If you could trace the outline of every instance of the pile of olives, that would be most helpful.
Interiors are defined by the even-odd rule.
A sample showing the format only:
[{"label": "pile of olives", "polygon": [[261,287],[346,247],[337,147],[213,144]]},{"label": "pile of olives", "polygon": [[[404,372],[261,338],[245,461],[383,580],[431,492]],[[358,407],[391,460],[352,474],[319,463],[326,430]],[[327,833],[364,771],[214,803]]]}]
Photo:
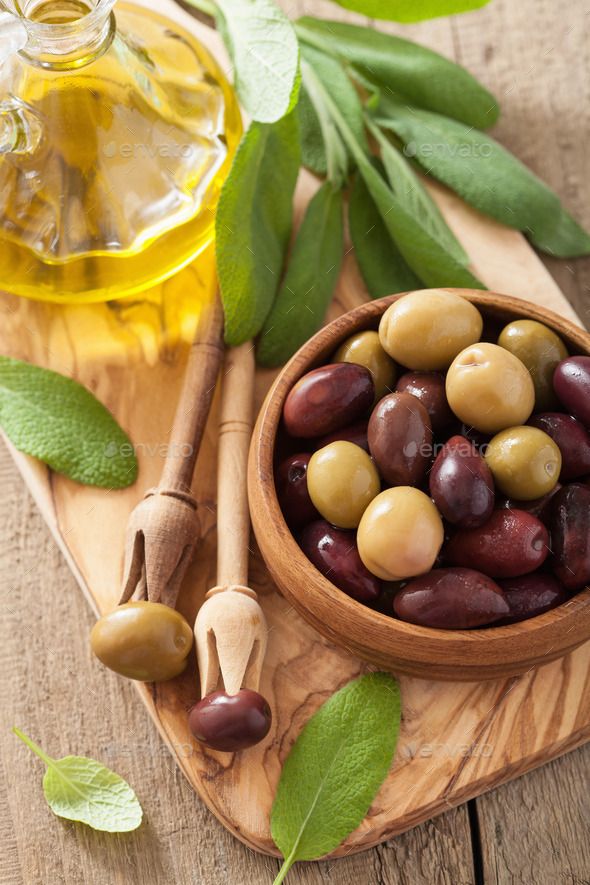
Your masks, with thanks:
[{"label": "pile of olives", "polygon": [[561,604],[590,582],[590,356],[570,356],[561,338],[545,324],[522,318],[501,328],[492,322],[486,325],[480,311],[467,300],[447,290],[424,290],[403,295],[384,312],[378,331],[361,331],[336,350],[331,363],[308,372],[288,393],[283,412],[286,451],[293,451],[276,465],[276,489],[284,516],[306,556],[333,584],[358,601],[401,620],[432,628],[465,629],[507,624],[533,617]]}]

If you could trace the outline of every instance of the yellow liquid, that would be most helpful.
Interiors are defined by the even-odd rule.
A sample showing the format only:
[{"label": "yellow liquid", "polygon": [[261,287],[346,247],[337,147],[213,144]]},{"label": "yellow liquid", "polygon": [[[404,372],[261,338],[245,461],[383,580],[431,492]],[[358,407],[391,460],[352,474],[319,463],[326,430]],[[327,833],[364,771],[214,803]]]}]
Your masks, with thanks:
[{"label": "yellow liquid", "polygon": [[[117,308],[127,317],[143,312],[165,325],[171,322],[182,338],[183,315],[192,316],[201,297],[210,297],[215,275],[213,251],[214,215],[220,191],[241,134],[241,121],[235,96],[217,65],[191,34],[150,10],[124,3],[116,4],[117,34],[103,52],[89,63],[55,71],[19,58],[15,62],[11,91],[41,116],[43,136],[39,148],[30,155],[0,155],[0,286],[9,292],[44,301],[76,304],[129,298]],[[76,0],[41,4],[32,18],[54,24],[79,18],[88,9]],[[183,268],[188,269],[176,279],[168,279]]]}]

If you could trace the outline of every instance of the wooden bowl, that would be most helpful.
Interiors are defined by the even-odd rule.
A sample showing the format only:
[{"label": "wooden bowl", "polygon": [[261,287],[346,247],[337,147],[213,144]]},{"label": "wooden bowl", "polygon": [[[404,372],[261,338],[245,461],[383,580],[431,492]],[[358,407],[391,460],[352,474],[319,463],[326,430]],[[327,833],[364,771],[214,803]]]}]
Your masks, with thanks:
[{"label": "wooden bowl", "polygon": [[[379,613],[350,598],[322,575],[305,556],[285,523],[275,491],[274,470],[275,451],[281,430],[281,416],[286,396],[296,381],[309,370],[328,362],[338,345],[355,332],[377,328],[382,314],[401,295],[396,295],[365,304],[330,323],[301,348],[279,374],[264,403],[255,428],[249,463],[249,491],[251,514],[258,545],[270,573],[281,592],[299,613],[328,639],[374,665],[396,672],[429,679],[469,681],[513,676],[565,655],[590,638],[590,588],[586,588],[561,606],[531,619],[511,625],[474,630],[442,630],[413,625]],[[590,354],[590,335],[554,313],[523,300],[472,290],[455,290],[481,309],[487,319],[505,322],[524,317],[540,321],[554,329],[566,343],[572,354]]]}]

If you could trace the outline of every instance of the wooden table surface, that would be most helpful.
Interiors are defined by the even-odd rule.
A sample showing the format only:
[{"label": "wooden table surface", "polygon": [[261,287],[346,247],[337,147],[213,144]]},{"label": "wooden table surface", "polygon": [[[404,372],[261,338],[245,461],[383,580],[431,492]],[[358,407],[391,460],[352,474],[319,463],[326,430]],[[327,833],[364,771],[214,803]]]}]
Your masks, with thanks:
[{"label": "wooden table surface", "polygon": [[[100,667],[91,658],[88,643],[92,615],[3,447],[0,451],[0,672],[1,676],[0,775],[0,885],[117,885],[204,885],[272,883],[278,862],[254,854],[229,835],[192,793],[161,742],[131,686]],[[580,885],[590,882],[589,802],[590,754],[589,745],[371,851],[335,862],[298,865],[288,881],[310,885],[328,882],[359,885],[510,883],[526,885]],[[390,30],[409,36],[465,64],[499,97],[503,113],[495,134],[561,195],[578,219],[590,227],[590,8],[587,0],[558,3],[545,0],[493,0],[487,9],[461,17]],[[18,724],[55,757],[75,753],[100,759],[131,781],[145,809],[145,821],[138,833],[111,837],[52,817],[40,790],[43,767],[10,732],[11,725]],[[590,259],[547,263],[587,326],[590,322]],[[286,2],[282,4],[292,16],[304,11],[336,18],[345,14],[329,2]]]}]

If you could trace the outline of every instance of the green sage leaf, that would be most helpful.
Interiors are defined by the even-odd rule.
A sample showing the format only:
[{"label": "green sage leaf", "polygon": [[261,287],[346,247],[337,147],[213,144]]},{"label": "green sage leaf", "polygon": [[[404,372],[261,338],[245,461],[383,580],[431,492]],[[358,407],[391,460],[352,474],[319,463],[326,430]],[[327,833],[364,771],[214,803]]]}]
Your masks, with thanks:
[{"label": "green sage leaf", "polygon": [[341,190],[326,181],[310,201],[295,241],[285,277],[278,296],[266,321],[258,343],[257,354],[258,362],[265,366],[278,366],[287,361],[292,355],[321,325],[330,302],[342,263],[343,253],[343,203]]},{"label": "green sage leaf", "polygon": [[291,111],[297,101],[299,86],[299,53],[298,42],[292,23],[273,0],[215,0],[218,8],[217,24],[234,65],[235,85],[241,104],[253,120],[265,123],[275,122]]},{"label": "green sage leaf", "polygon": [[328,170],[325,143],[318,115],[304,85],[302,83],[297,107],[301,144],[301,150],[302,164],[311,171],[321,177],[326,177]]},{"label": "green sage leaf", "polygon": [[352,681],[333,695],[309,720],[293,746],[284,764],[271,814],[271,830],[274,841],[285,858],[285,863],[275,883],[282,882],[288,870],[295,861],[316,859],[332,851],[361,823],[390,768],[398,739],[401,715],[400,691],[397,681],[387,673],[372,673]]},{"label": "green sage leaf", "polygon": [[225,335],[227,343],[234,346],[244,342],[258,334],[272,305],[278,289],[292,224],[292,200],[300,165],[300,152],[296,112],[292,112],[275,124],[252,123],[244,136],[234,159],[230,173],[223,187],[216,215],[216,255],[218,274],[225,315]]},{"label": "green sage leaf", "polygon": [[499,112],[496,100],[476,79],[463,68],[432,51],[407,40],[368,28],[337,22],[304,17],[297,22],[297,32],[302,42],[311,44],[325,52],[329,52],[359,69],[364,76],[382,85],[385,91],[394,97],[462,121],[471,126],[486,128],[494,124]]},{"label": "green sage leaf", "polygon": [[349,204],[349,225],[351,239],[354,247],[356,260],[367,289],[372,298],[379,298],[387,295],[421,288],[421,281],[406,263],[389,233],[361,175],[357,173],[350,193]]},{"label": "green sage leaf", "polygon": [[87,757],[69,756],[57,760],[50,757],[26,735],[16,727],[12,731],[48,766],[43,781],[43,789],[48,805],[57,816],[70,820],[82,822],[96,830],[117,833],[132,831],[138,828],[141,823],[143,814],[140,804],[134,792],[124,779],[100,763]]},{"label": "green sage leaf", "polygon": [[80,483],[114,489],[124,488],[134,483],[138,472],[137,460],[130,440],[107,409],[84,387],[70,378],[16,359],[0,356],[0,426],[17,449],[42,461],[54,470]]},{"label": "green sage leaf", "polygon": [[424,228],[422,222],[413,215],[382,178],[358,143],[336,105],[311,68],[303,60],[302,67],[305,83],[322,93],[324,101],[336,123],[345,142],[353,157],[391,237],[397,245],[405,261],[428,287],[446,286],[476,288],[481,288],[482,284],[477,279],[440,241]]},{"label": "green sage leaf", "polygon": [[423,167],[426,172],[449,186],[470,204],[504,224],[522,231],[539,249],[560,257],[573,257],[590,253],[590,237],[562,206],[557,195],[523,164],[490,136],[439,115],[391,101],[383,101],[376,115],[379,125],[393,131],[405,145],[405,154]]},{"label": "green sage leaf", "polygon": [[345,8],[363,14],[371,18],[390,20],[405,23],[415,22],[444,16],[457,14],[479,9],[486,5],[491,0],[421,0],[417,2],[413,0],[332,0]]}]

